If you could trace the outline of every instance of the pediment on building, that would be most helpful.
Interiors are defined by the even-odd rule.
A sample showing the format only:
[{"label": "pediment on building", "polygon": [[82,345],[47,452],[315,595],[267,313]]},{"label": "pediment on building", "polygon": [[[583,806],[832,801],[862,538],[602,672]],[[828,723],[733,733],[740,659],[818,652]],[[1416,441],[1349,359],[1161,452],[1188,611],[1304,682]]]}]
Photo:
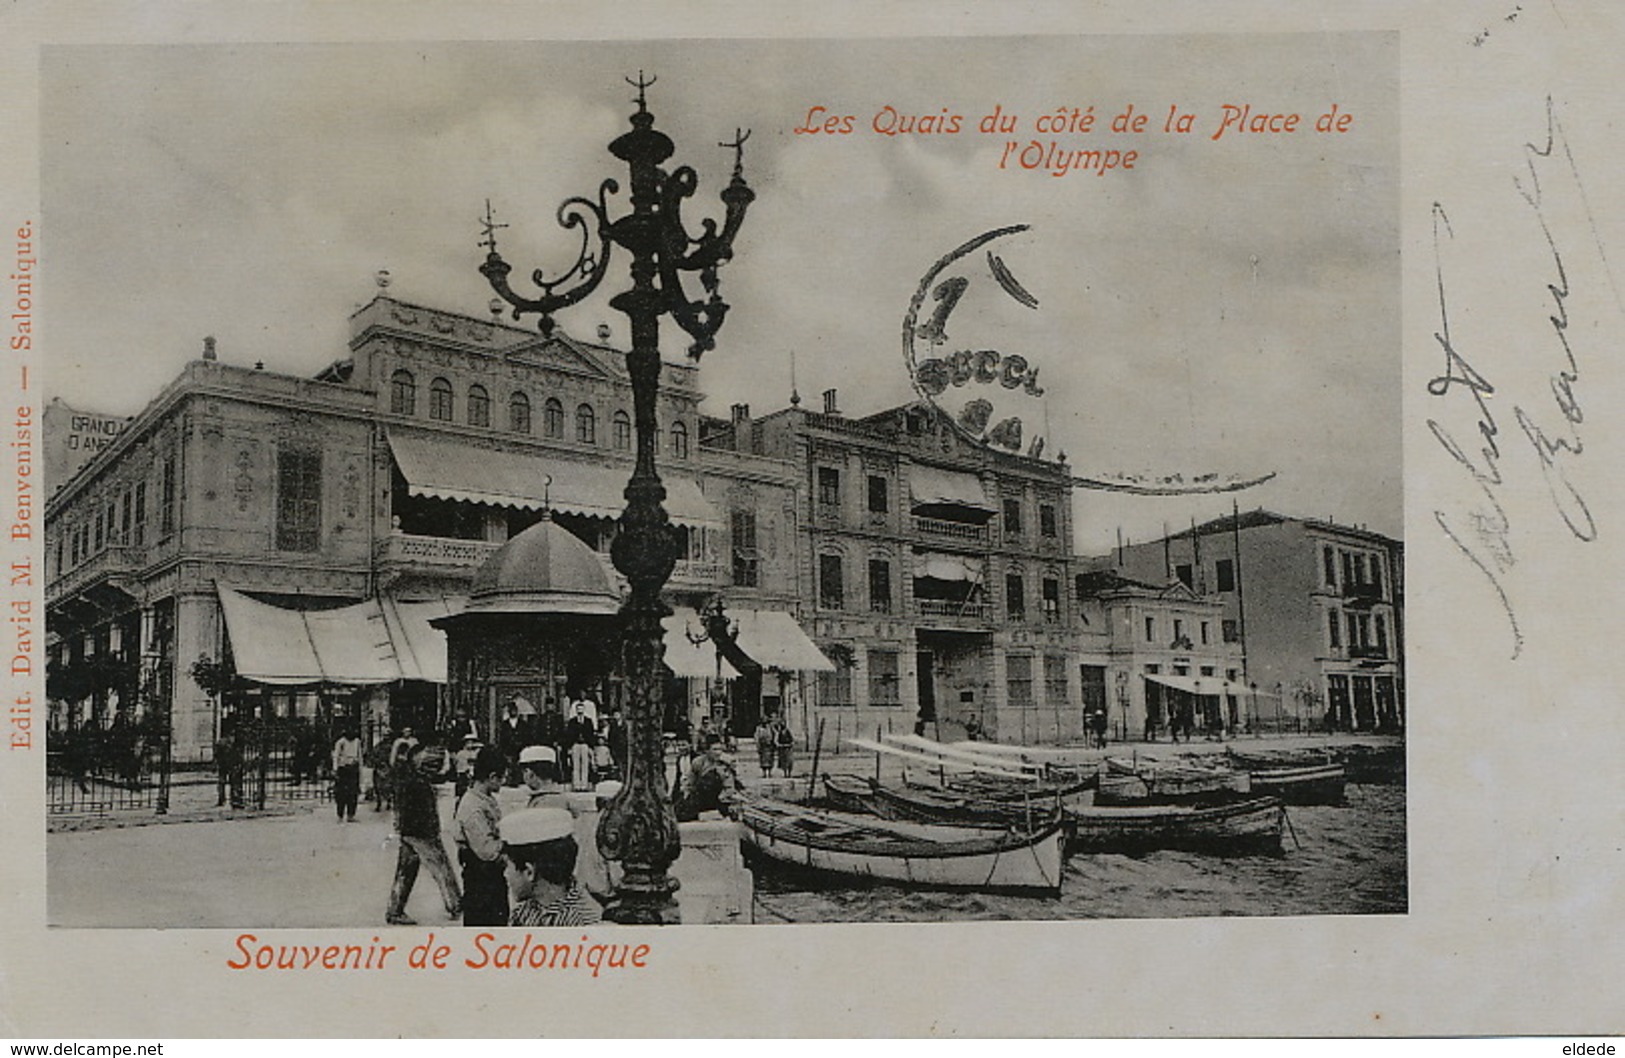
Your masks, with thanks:
[{"label": "pediment on building", "polygon": [[548,337],[540,337],[507,351],[504,355],[506,361],[543,369],[559,370],[578,375],[604,380],[622,380],[625,372],[616,369],[613,351],[577,341],[559,331]]}]

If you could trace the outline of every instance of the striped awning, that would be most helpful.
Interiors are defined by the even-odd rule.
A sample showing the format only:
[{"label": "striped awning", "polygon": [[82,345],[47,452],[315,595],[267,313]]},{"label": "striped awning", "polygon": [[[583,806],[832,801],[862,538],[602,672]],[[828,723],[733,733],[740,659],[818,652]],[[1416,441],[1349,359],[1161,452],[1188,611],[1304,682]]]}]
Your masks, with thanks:
[{"label": "striped awning", "polygon": [[[626,467],[585,462],[537,452],[488,448],[441,438],[391,431],[388,443],[411,495],[531,510],[544,508],[594,517],[619,518],[626,505],[624,494],[630,470]],[[665,470],[661,477],[667,491],[666,508],[673,522],[692,526],[721,527],[722,517],[706,499],[696,479]]]}]

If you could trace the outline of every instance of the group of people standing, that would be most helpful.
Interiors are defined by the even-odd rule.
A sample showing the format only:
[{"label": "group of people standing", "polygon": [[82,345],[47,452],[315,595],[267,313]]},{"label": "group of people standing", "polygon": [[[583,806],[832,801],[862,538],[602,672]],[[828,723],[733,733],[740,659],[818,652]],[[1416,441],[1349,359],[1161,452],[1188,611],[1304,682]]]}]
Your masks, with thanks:
[{"label": "group of people standing", "polygon": [[775,767],[779,768],[784,777],[790,777],[793,769],[795,739],[793,733],[777,713],[764,715],[756,730],[754,736],[763,777],[771,776]]},{"label": "group of people standing", "polygon": [[578,876],[578,863],[584,859],[575,812],[558,783],[557,752],[543,745],[523,748],[525,783],[533,791],[526,807],[505,816],[497,799],[511,763],[496,746],[481,746],[469,762],[469,784],[457,799],[450,826],[462,879],[450,864],[442,834],[437,785],[445,779],[449,765],[443,748],[413,743],[394,766],[393,785],[400,848],[385,920],[391,924],[415,925],[405,910],[421,866],[427,865],[438,886],[446,912],[467,926],[587,926],[602,920],[599,899],[608,897],[608,886],[596,899]]}]

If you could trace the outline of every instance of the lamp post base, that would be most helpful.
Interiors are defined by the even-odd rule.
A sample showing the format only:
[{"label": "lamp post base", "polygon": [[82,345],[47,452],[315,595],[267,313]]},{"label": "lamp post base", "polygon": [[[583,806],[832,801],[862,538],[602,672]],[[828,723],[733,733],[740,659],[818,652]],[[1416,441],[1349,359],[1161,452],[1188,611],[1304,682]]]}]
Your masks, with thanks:
[{"label": "lamp post base", "polygon": [[677,925],[681,922],[680,909],[674,895],[680,884],[663,872],[635,873],[629,870],[606,907],[603,916],[606,921],[624,925]]}]

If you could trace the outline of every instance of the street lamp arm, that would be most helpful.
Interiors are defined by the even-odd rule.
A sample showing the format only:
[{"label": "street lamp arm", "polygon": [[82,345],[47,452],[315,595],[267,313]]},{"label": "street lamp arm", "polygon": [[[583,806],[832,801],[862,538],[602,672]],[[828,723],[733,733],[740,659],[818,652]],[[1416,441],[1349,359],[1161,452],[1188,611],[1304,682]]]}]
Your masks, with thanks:
[{"label": "street lamp arm", "polygon": [[606,179],[601,184],[596,202],[580,196],[572,196],[560,205],[556,214],[559,225],[566,229],[580,229],[580,245],[575,262],[565,271],[549,279],[543,269],[532,270],[531,281],[543,291],[541,297],[529,297],[513,290],[508,280],[511,268],[492,245],[480,270],[498,295],[513,306],[513,318],[517,320],[525,313],[540,313],[542,333],[550,335],[553,325],[551,314],[559,309],[578,303],[594,291],[607,273],[613,243],[608,219],[607,196],[620,190],[615,179]]},{"label": "street lamp arm", "polygon": [[[699,178],[691,166],[681,166],[664,179],[661,190],[662,251],[658,258],[663,302],[675,321],[694,339],[688,351],[693,358],[715,347],[714,338],[724,322],[729,307],[719,296],[717,270],[732,257],[732,243],[743,223],[746,211],[755,197],[738,172],[720,196],[725,206],[725,217],[720,231],[714,218],[703,219],[699,237],[691,236],[681,217],[682,202],[696,192]],[[683,286],[684,272],[698,272],[707,297],[704,301],[690,300]]]}]

